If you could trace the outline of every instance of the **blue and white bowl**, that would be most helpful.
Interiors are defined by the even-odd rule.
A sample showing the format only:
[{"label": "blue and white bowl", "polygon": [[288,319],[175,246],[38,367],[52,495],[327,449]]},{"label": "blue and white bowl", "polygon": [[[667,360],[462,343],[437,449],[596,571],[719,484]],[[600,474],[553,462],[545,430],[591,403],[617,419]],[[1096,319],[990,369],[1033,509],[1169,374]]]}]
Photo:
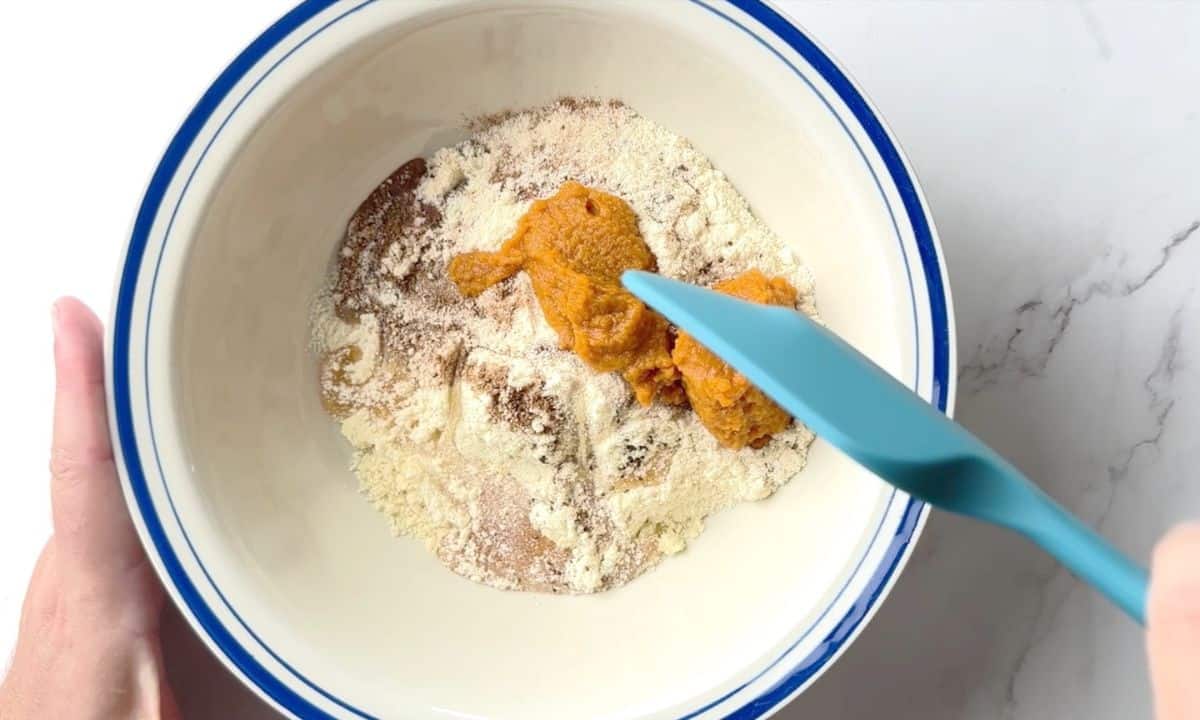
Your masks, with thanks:
[{"label": "blue and white bowl", "polygon": [[776,233],[794,243],[816,276],[820,310],[830,326],[948,413],[955,395],[952,313],[942,254],[911,168],[862,92],[807,34],[764,2],[707,0],[308,0],[280,20],[237,57],[197,104],[163,156],[141,206],[123,263],[110,340],[112,429],[133,518],[165,586],[200,636],[229,668],[279,710],[301,718],[754,718],[768,715],[812,682],[864,627],[909,557],[928,510],[817,442],[808,469],[771,499],[720,514],[688,551],[623,589],[587,598],[504,593],[457,578],[415,542],[391,537],[385,521],[357,494],[346,445],[320,406],[309,343],[308,308],[350,214],[376,184],[403,161],[458,139],[463,118],[573,95],[616,97],[687,138],[724,170]]}]

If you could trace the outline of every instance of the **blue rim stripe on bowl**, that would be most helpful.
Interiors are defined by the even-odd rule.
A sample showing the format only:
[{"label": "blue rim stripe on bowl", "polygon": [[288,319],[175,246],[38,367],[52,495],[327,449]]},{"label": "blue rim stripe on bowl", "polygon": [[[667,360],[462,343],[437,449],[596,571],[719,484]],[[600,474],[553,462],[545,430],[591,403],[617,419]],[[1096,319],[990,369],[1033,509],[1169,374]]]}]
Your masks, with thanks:
[{"label": "blue rim stripe on bowl", "polygon": [[[174,552],[154,509],[133,431],[129,368],[130,326],[138,272],[145,255],[151,228],[168,188],[193,142],[229,93],[262,58],[290,34],[339,0],[306,0],[280,19],[244,50],[216,80],[189,115],[164,154],[148,188],[136,219],[119,286],[113,326],[112,367],[117,433],[130,486],[143,521],[171,582],[198,624],[229,661],[266,695],[298,717],[332,717],[273,676],[229,632],[206,604]],[[929,294],[933,336],[933,404],[945,411],[949,385],[949,327],[938,252],[917,191],[894,144],[857,90],[818,47],[793,25],[760,0],[727,0],[775,34],[809,62],[835,91],[865,129],[898,188],[914,232]],[[815,650],[788,675],[729,717],[754,718],[767,713],[825,665],[862,621],[901,562],[924,509],[923,504],[910,500],[884,559],[849,612]],[[276,661],[312,690],[344,709],[365,719],[372,716],[347,704],[303,677],[262,642],[236,613],[212,581],[175,516],[190,551],[218,596],[250,636]],[[699,0],[689,0],[739,27],[778,57],[811,87],[811,82],[781,54],[743,24]],[[376,1],[364,0],[308,35],[255,81],[254,88],[285,58],[335,22]],[[786,658],[786,651],[753,679],[686,717],[694,717],[725,701]],[[253,86],[236,104],[234,111],[253,90]]]}]

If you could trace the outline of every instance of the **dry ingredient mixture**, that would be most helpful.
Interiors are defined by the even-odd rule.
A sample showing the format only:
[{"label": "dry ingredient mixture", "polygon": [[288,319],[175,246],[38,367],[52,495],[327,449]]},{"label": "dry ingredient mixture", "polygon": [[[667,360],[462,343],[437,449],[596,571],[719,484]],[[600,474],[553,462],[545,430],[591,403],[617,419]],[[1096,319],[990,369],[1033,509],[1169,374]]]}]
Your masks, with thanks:
[{"label": "dry ingredient mixture", "polygon": [[[702,530],[705,517],[737,502],[767,497],[802,469],[812,436],[721,362],[681,332],[676,338],[660,316],[602,290],[588,295],[621,321],[619,334],[589,332],[584,304],[539,303],[556,281],[537,258],[561,229],[619,239],[620,251],[588,255],[596,243],[580,242],[573,259],[601,279],[616,266],[645,268],[752,300],[792,306],[815,316],[811,278],[789,249],[757,219],[729,181],[687,142],[619,103],[567,99],[546,107],[480,119],[470,139],[404,165],[369,195],[350,221],[330,285],[313,306],[313,341],[322,358],[322,399],[356,449],[354,468],[369,499],[390,518],[395,532],[421,538],[453,571],[496,587],[559,592],[592,592],[621,585],[683,547]],[[552,212],[526,212],[560,194],[573,201]]]}]

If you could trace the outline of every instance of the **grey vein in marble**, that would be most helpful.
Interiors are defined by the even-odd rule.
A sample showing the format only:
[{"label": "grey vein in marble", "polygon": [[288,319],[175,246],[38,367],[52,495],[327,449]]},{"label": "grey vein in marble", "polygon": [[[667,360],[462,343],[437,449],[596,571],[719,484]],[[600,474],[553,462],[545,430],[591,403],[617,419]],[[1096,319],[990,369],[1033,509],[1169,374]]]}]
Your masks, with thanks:
[{"label": "grey vein in marble", "polygon": [[1131,258],[1129,253],[1109,248],[1079,277],[1073,278],[1053,294],[1053,300],[1035,297],[1020,303],[1011,314],[1011,328],[993,336],[976,347],[970,359],[960,366],[960,393],[970,396],[998,382],[1005,373],[1035,376],[1042,376],[1056,349],[1070,328],[1073,316],[1077,309],[1097,297],[1116,298],[1134,295],[1151,283],[1167,265],[1177,249],[1192,238],[1200,227],[1200,220],[1194,220],[1187,227],[1172,235],[1166,244],[1157,248],[1156,259],[1144,271],[1129,273],[1128,266],[1137,265],[1140,258]]},{"label": "grey vein in marble", "polygon": [[1171,313],[1167,334],[1162,347],[1156,367],[1145,379],[1142,384],[1149,397],[1148,407],[1155,413],[1155,421],[1150,436],[1138,440],[1129,447],[1121,461],[1109,468],[1110,477],[1113,482],[1119,481],[1127,476],[1134,457],[1141,449],[1157,449],[1164,433],[1167,421],[1177,401],[1168,394],[1176,372],[1176,364],[1180,351],[1182,336],[1182,316],[1185,308],[1182,304]]}]

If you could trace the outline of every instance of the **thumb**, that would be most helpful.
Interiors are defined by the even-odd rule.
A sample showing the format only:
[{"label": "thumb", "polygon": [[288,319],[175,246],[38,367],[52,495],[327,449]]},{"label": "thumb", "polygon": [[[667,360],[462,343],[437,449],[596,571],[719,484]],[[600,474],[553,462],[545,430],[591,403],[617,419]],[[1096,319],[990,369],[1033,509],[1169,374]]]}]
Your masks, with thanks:
[{"label": "thumb", "polygon": [[1200,717],[1200,685],[1197,681],[1197,670],[1200,666],[1200,525],[1178,526],[1160,542],[1154,553],[1148,602],[1148,628],[1147,641],[1158,720],[1189,720]]},{"label": "thumb", "polygon": [[64,298],[54,304],[53,313],[56,390],[51,464],[51,495],[57,562],[63,564],[65,573],[95,588],[115,581],[127,571],[145,560],[122,497],[114,465],[107,424],[101,326],[95,315],[76,299]]}]

